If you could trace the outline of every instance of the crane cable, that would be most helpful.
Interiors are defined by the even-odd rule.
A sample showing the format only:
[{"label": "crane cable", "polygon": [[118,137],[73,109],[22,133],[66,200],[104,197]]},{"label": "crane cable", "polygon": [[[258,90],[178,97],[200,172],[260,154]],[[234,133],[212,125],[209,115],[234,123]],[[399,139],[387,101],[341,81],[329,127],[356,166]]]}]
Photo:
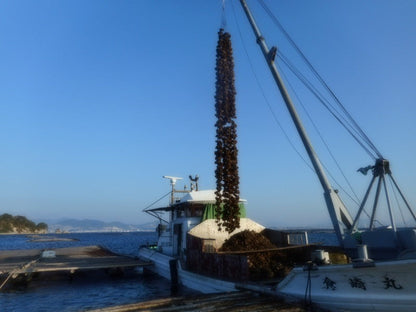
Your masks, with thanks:
[{"label": "crane cable", "polygon": [[[352,132],[358,130],[352,126],[348,127],[348,120],[346,123],[344,116],[338,116],[336,110],[331,110],[331,106],[333,108],[330,104],[324,97],[316,88],[283,54],[279,50],[278,56],[286,65],[292,72],[305,86],[321,103],[333,116],[346,130],[356,141],[367,153],[374,160],[378,159],[357,136]],[[362,136],[359,134],[358,132],[358,136]]]},{"label": "crane cable", "polygon": [[339,163],[336,159],[330,148],[328,144],[322,135],[321,131],[318,128],[316,124],[303,103],[295,90],[292,86],[289,80],[280,66],[278,66],[281,73],[295,97],[300,104],[318,135],[336,166],[340,172],[350,189],[355,198],[346,191],[340,183],[336,180],[334,176],[329,169],[325,164],[321,162],[327,172],[333,180],[343,191],[351,200],[355,202],[355,204],[359,205],[359,199],[351,184],[346,176]]},{"label": "crane cable", "polygon": [[[271,113],[274,120],[284,135],[286,139],[292,148],[298,155],[311,171],[315,172],[315,171],[310,164],[303,156],[298,149],[297,149],[275,114],[270,103],[267,98],[264,90],[255,71],[244,41],[238,20],[236,16],[235,9],[232,2],[231,3],[232,7],[235,21],[242,45],[245,53],[253,75],[264,100],[267,105],[269,110]],[[343,187],[335,178],[331,173],[329,169],[323,164],[329,174],[335,183],[354,203],[358,205],[359,199],[352,186],[339,164],[331,152],[327,144],[318,130],[317,131],[318,133],[342,175],[346,181],[351,191],[354,196],[350,195]],[[372,157],[373,157],[372,153],[357,139],[357,141],[368,153]],[[342,116],[339,117],[329,109],[328,110],[332,112],[335,118],[342,118]],[[350,132],[353,137],[355,137],[353,133],[351,133],[351,129],[345,128]],[[300,103],[301,102],[295,91],[294,93]],[[290,64],[286,58],[282,54],[281,57],[286,59],[288,64]],[[369,218],[369,216],[366,210],[363,211]],[[294,91],[292,87],[289,82],[289,87]],[[301,103],[305,111],[306,111],[305,106]],[[310,83],[309,84],[313,89],[314,87]],[[317,129],[316,125],[314,124],[315,129]],[[308,113],[309,119],[311,118]],[[309,85],[306,82],[305,85]]]},{"label": "crane cable", "polygon": [[[280,122],[275,113],[270,102],[266,96],[264,89],[261,84],[257,75],[243,39],[242,33],[238,22],[233,4],[231,1],[235,21],[241,42],[253,75],[260,91],[265,102],[275,122],[278,126],[282,132],[288,142],[292,148],[295,152],[312,172],[315,172],[314,168],[310,164],[296,147],[294,143]],[[344,173],[330,151],[329,152],[331,155],[345,179],[351,190],[355,198],[347,192],[331,173],[327,167],[323,164],[329,174],[333,180],[338,186],[354,203],[358,205],[358,197],[352,187],[351,184],[346,177]],[[296,93],[292,87],[289,82],[289,87],[291,88],[300,103],[300,100]],[[327,147],[328,151],[329,149],[321,135],[321,139]],[[368,214],[364,209],[364,213],[368,215]]]},{"label": "crane cable", "polygon": [[268,100],[266,96],[265,92],[254,69],[254,66],[251,60],[247,50],[237,18],[234,6],[232,1],[231,3],[232,7],[234,16],[234,20],[235,20],[240,39],[242,43],[243,49],[246,55],[252,73],[254,77],[258,87],[267,106],[275,122],[278,126],[282,132],[288,142],[293,149],[302,160],[309,168],[312,172],[316,172],[310,164],[296,147],[290,138],[288,134],[284,129],[282,125],[279,121],[275,113],[272,108],[272,106]]},{"label": "crane cable", "polygon": [[[257,0],[263,8],[270,17],[274,23],[282,32],[294,49],[295,49],[311,71],[322,85],[328,92],[344,113],[354,126],[359,133],[363,141],[371,148],[378,158],[383,158],[381,154],[372,142],[344,106],[339,99],[325,81],[306,57],[300,48],[296,44],[281,24],[276,17],[267,6],[263,0]],[[339,122],[341,120],[337,119]]]},{"label": "crane cable", "polygon": [[226,22],[225,5],[225,0],[222,0],[222,4],[221,17],[221,24],[220,28],[223,29],[225,29],[227,23]]},{"label": "crane cable", "polygon": [[172,191],[169,191],[169,192],[147,206],[143,209],[141,210],[144,212],[155,204],[163,199],[172,193]]}]

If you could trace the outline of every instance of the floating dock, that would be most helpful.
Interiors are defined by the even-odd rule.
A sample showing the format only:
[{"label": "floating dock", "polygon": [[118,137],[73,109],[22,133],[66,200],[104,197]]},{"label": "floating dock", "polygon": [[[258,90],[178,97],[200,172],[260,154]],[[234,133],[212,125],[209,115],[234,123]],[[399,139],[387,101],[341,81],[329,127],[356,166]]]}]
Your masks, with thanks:
[{"label": "floating dock", "polygon": [[309,310],[297,304],[286,303],[282,300],[272,296],[263,295],[247,291],[238,291],[240,292],[225,293],[204,295],[200,295],[185,297],[173,297],[137,303],[92,310],[88,312],[122,312],[141,311],[176,312],[193,311],[204,312],[213,311],[217,312],[224,311],[234,311],[247,312],[254,311],[258,312],[275,311],[293,312],[316,311],[319,310]]},{"label": "floating dock", "polygon": [[73,274],[79,271],[86,271],[106,269],[107,270],[121,270],[130,268],[141,267],[152,265],[152,262],[147,262],[134,258],[115,254],[108,250],[99,246],[88,246],[84,247],[80,247],[60,248],[48,250],[40,250],[36,249],[30,250],[13,250],[0,252],[0,289],[6,285],[7,281],[15,279],[19,277],[29,277],[34,273],[66,273]]}]

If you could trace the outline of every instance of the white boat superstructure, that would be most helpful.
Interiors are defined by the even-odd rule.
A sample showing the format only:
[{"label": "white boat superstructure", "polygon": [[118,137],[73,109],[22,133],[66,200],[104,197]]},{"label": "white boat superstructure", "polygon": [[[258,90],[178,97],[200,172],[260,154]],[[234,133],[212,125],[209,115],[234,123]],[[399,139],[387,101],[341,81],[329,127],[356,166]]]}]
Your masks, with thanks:
[{"label": "white boat superstructure", "polygon": [[[263,226],[246,217],[245,200],[240,199],[240,227],[230,234],[225,229],[219,230],[215,218],[215,190],[198,190],[197,178],[191,179],[196,184],[191,184],[190,190],[175,190],[175,184],[181,178],[168,177],[171,181],[172,190],[170,204],[162,207],[145,209],[144,211],[159,219],[160,223],[157,228],[158,238],[156,246],[144,246],[139,249],[139,257],[154,262],[153,266],[147,268],[168,279],[172,280],[177,277],[178,283],[195,290],[205,293],[211,293],[229,291],[236,291],[235,283],[194,273],[186,268],[188,254],[190,250],[190,239],[194,238],[201,242],[205,252],[212,252],[220,248],[226,239],[239,232],[246,230],[260,232],[264,230]],[[179,193],[183,197],[177,198]],[[172,260],[174,268],[171,267]]]}]

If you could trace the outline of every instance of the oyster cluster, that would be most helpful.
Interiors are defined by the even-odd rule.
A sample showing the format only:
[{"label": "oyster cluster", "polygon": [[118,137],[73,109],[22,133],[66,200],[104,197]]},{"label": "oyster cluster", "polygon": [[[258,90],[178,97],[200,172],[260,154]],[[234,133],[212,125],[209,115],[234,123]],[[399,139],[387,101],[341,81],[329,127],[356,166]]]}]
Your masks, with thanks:
[{"label": "oyster cluster", "polygon": [[216,92],[215,96],[216,122],[216,142],[215,159],[216,169],[215,173],[216,179],[216,219],[220,230],[223,226],[230,233],[239,228],[240,222],[239,197],[239,180],[237,156],[238,156],[237,141],[237,132],[235,99],[236,93],[234,82],[234,64],[232,47],[230,34],[221,29],[218,32],[219,37],[216,52]]}]

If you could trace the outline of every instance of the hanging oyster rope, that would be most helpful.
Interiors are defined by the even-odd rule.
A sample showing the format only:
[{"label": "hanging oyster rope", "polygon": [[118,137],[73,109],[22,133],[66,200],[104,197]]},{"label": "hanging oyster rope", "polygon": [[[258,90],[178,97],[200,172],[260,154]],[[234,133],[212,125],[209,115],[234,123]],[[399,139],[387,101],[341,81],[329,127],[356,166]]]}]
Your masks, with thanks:
[{"label": "hanging oyster rope", "polygon": [[216,169],[215,173],[216,179],[216,218],[220,230],[223,226],[230,233],[240,226],[239,195],[239,181],[237,157],[238,155],[237,142],[235,97],[236,93],[234,83],[234,65],[230,34],[220,28],[216,54],[216,93],[215,97],[216,105],[216,146],[215,157]]}]

